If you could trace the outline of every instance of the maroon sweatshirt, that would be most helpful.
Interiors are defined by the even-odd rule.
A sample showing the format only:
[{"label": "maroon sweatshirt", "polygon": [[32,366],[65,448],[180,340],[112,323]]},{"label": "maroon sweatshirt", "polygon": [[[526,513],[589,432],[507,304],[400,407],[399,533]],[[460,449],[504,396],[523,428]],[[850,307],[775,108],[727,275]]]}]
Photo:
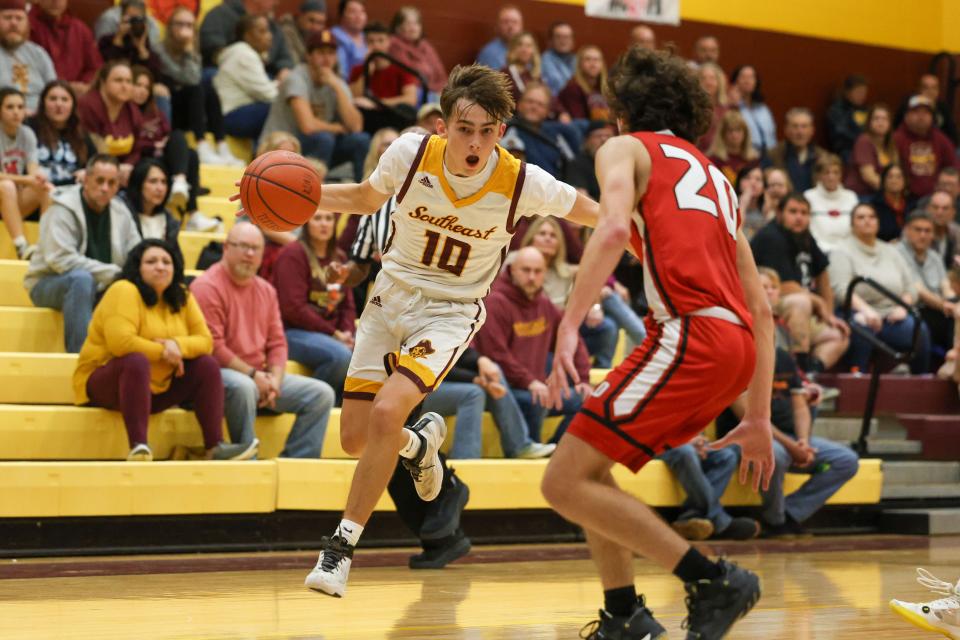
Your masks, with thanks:
[{"label": "maroon sweatshirt", "polygon": [[[556,333],[562,314],[541,290],[533,300],[528,299],[522,290],[513,285],[508,267],[494,283],[491,294],[486,297],[487,320],[475,339],[474,346],[479,353],[492,359],[500,366],[510,386],[517,389],[527,389],[533,381],[545,381],[548,355],[552,351],[556,337]],[[575,358],[575,365],[583,382],[589,381],[590,361],[585,345],[580,340]]]},{"label": "maroon sweatshirt", "polygon": [[[309,261],[303,244],[297,241],[287,244],[278,254],[272,269],[273,283],[277,291],[281,315],[285,327],[317,332],[332,335],[337,330],[355,333],[356,310],[351,288],[341,288],[339,300],[331,304],[326,283],[312,277]],[[346,261],[345,255],[338,250],[335,259],[342,263]],[[322,258],[317,260],[322,268],[331,263],[330,259]]]}]

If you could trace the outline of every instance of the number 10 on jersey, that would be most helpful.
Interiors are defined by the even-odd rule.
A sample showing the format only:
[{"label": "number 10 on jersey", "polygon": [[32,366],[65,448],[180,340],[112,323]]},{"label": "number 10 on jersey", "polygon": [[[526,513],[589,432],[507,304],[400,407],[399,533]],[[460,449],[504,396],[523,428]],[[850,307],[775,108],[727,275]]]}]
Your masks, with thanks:
[{"label": "number 10 on jersey", "polygon": [[[435,231],[425,230],[426,245],[420,262],[428,267],[432,266],[435,255],[442,239],[442,246],[437,264],[437,268],[450,272],[457,276],[461,276],[469,257],[471,245],[465,242],[443,235]],[[454,251],[457,251],[455,263],[453,259]]]}]

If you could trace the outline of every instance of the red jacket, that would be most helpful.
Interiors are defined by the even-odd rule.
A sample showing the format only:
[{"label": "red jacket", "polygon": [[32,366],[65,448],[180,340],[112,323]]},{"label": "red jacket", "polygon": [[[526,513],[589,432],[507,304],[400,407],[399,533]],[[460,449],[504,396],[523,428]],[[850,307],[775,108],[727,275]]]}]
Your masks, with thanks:
[{"label": "red jacket", "polygon": [[90,28],[79,19],[68,14],[64,14],[56,21],[48,14],[44,12],[35,4],[29,11],[30,39],[47,51],[53,62],[58,77],[69,82],[90,82],[98,69],[102,66],[103,62]]},{"label": "red jacket", "polygon": [[[492,292],[485,300],[487,320],[475,339],[474,345],[477,351],[495,361],[501,368],[510,386],[517,389],[527,389],[533,381],[545,381],[547,373],[547,360],[556,340],[556,333],[562,314],[541,290],[533,300],[528,299],[524,293],[511,282],[509,265],[494,284]],[[588,353],[581,339],[575,357],[575,363],[582,381],[589,382],[590,365]]]},{"label": "red jacket", "polygon": [[[341,288],[339,301],[331,301],[326,284],[312,277],[310,264],[303,244],[299,240],[288,244],[279,252],[272,269],[273,283],[277,291],[282,319],[286,328],[293,328],[332,335],[337,330],[355,333],[356,309],[351,289],[347,287]],[[346,256],[338,250],[336,259],[342,263],[346,261]],[[331,263],[330,259],[321,259],[317,261],[322,268]]]}]

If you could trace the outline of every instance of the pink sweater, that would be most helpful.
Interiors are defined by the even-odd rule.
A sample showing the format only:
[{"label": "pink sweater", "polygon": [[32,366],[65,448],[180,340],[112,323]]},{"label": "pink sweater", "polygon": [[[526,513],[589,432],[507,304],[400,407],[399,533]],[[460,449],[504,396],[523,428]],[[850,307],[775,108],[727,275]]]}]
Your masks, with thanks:
[{"label": "pink sweater", "polygon": [[235,356],[256,368],[285,366],[288,353],[276,291],[267,281],[257,277],[245,286],[237,285],[229,276],[223,262],[218,262],[192,283],[190,288],[200,305],[213,338],[213,355],[224,368]]}]

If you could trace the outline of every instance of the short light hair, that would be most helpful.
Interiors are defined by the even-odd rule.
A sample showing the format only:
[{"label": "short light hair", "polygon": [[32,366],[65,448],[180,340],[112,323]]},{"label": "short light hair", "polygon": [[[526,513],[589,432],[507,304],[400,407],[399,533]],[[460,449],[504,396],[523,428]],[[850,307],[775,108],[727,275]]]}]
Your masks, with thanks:
[{"label": "short light hair", "polygon": [[813,123],[814,117],[813,111],[806,107],[793,107],[786,112],[785,117],[785,122],[789,122],[793,118],[799,116],[805,116],[810,118]]},{"label": "short light hair", "polygon": [[459,65],[452,70],[440,97],[441,111],[444,119],[447,123],[453,119],[458,102],[462,99],[469,104],[475,104],[484,110],[498,122],[505,122],[512,117],[515,107],[509,78],[504,73],[479,64]]}]

